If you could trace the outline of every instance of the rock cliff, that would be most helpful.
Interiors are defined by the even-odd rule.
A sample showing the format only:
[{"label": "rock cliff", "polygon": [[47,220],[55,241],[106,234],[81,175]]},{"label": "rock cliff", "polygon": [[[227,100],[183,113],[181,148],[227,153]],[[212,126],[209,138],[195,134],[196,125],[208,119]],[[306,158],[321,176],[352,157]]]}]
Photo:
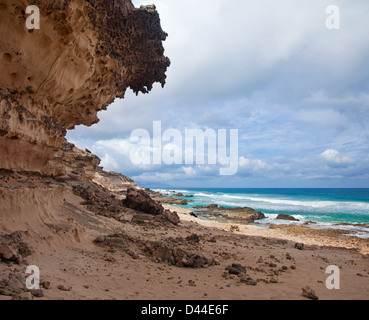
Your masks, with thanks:
[{"label": "rock cliff", "polygon": [[[18,230],[31,230],[38,234],[49,234],[48,228],[65,213],[74,214],[77,210],[71,202],[81,205],[91,213],[127,222],[140,212],[131,209],[123,203],[128,188],[141,189],[136,183],[124,175],[105,171],[100,166],[100,159],[87,150],[81,150],[65,140],[66,132],[78,125],[90,126],[98,121],[97,113],[105,109],[117,98],[123,98],[128,88],[137,93],[148,93],[156,82],[164,86],[170,61],[164,54],[163,42],[168,35],[161,29],[159,16],[154,5],[134,7],[130,0],[0,0],[0,139],[0,231],[10,234]],[[160,207],[163,213],[158,219],[163,219],[167,222],[176,222],[163,208],[149,197],[146,201],[146,207]],[[27,23],[31,15],[35,23],[35,12],[27,10],[30,5],[39,10],[40,28],[31,29]]]},{"label": "rock cliff", "polygon": [[[60,170],[51,159],[58,157],[67,130],[81,124],[89,126],[98,122],[97,113],[104,109],[118,97],[123,98],[128,87],[137,93],[147,93],[152,89],[153,83],[158,82],[164,86],[166,77],[165,73],[170,62],[164,55],[162,43],[168,35],[161,29],[159,16],[154,6],[135,8],[130,0],[11,0],[0,0],[0,7],[0,101],[0,168],[14,171],[33,172],[55,176],[69,174]],[[36,5],[40,11],[40,29],[27,29],[26,21],[29,16],[26,12],[27,5]]]}]

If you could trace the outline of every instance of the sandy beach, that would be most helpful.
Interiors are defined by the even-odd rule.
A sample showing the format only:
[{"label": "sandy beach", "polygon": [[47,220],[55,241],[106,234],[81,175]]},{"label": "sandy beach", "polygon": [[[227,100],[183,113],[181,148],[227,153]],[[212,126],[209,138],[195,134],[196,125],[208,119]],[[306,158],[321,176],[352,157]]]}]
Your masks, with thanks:
[{"label": "sandy beach", "polygon": [[[0,285],[0,299],[88,299],[153,300],[246,300],[250,299],[275,300],[290,299],[294,300],[309,299],[302,295],[302,288],[309,287],[319,299],[369,299],[369,264],[367,246],[353,249],[350,243],[343,244],[339,239],[290,234],[282,230],[273,230],[247,225],[234,225],[201,220],[190,216],[188,210],[165,206],[178,212],[181,221],[178,225],[159,223],[147,216],[139,220],[125,223],[93,214],[81,204],[81,198],[65,191],[59,199],[53,199],[60,205],[54,210],[39,210],[38,219],[31,218],[20,220],[13,219],[14,224],[0,220],[0,228],[10,233],[18,231],[33,253],[18,265],[11,262],[0,263],[1,280]],[[177,267],[165,259],[167,252],[147,250],[157,243],[163,248],[180,248],[186,252],[205,257],[207,262],[198,267]],[[26,265],[35,265],[39,267],[42,281],[48,289],[42,287],[42,297],[35,297],[31,292],[23,291]],[[326,268],[332,265],[338,266],[340,271],[340,290],[327,290],[326,285]],[[231,265],[241,265],[247,271],[241,276],[227,270]],[[296,243],[305,244],[297,249]],[[109,242],[100,239],[106,236]],[[46,221],[54,221],[51,226]]]},{"label": "sandy beach", "polygon": [[[42,1],[0,0],[0,211],[0,300],[196,300],[369,300],[369,218],[368,97],[367,76],[368,38],[363,34],[369,8],[364,1],[342,5],[342,11],[347,10],[344,30],[340,31],[339,15],[332,26],[329,8],[319,4],[297,4],[293,1],[234,1],[231,6],[224,1],[158,1],[158,5],[128,0],[80,0]],[[211,192],[198,196],[182,191],[152,191],[175,186],[226,188],[215,197]],[[254,189],[246,198],[236,193],[225,194],[240,188]],[[201,208],[193,213],[176,205]],[[279,194],[270,193],[273,188],[282,188]],[[319,228],[334,223],[335,229]],[[267,189],[259,195],[255,188]],[[219,195],[229,197],[223,202]],[[145,98],[153,89],[156,93]]]}]

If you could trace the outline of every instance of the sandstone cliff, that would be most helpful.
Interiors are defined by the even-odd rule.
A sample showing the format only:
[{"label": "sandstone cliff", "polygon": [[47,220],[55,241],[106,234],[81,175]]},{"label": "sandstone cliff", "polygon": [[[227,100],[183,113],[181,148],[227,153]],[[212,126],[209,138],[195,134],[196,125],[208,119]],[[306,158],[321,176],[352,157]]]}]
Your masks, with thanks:
[{"label": "sandstone cliff", "polygon": [[[169,212],[141,191],[139,186],[129,178],[121,174],[105,171],[100,166],[100,159],[87,150],[80,150],[65,140],[66,131],[82,124],[88,126],[98,122],[98,112],[108,107],[117,97],[123,98],[128,88],[137,93],[148,93],[156,82],[164,86],[166,78],[165,73],[171,62],[164,55],[163,42],[168,35],[161,29],[159,16],[154,5],[135,8],[130,0],[0,0],[0,136],[0,234],[9,235],[20,230],[29,239],[31,233],[38,240],[50,237],[54,230],[73,230],[78,233],[79,241],[83,231],[80,226],[81,218],[80,213],[103,216],[123,222],[132,221],[135,216],[150,213],[151,207],[160,208],[160,213],[153,218],[162,223],[178,223],[177,217]],[[29,29],[26,24],[28,17],[27,8],[30,4],[37,6],[40,13],[40,29]],[[128,189],[144,202],[142,211],[133,210],[129,201],[124,201]],[[13,257],[7,248],[0,253],[0,258]],[[76,223],[70,223],[71,215],[75,215]],[[0,245],[4,244],[0,237]]]},{"label": "sandstone cliff", "polygon": [[[170,63],[164,55],[162,43],[168,35],[162,31],[158,14],[153,6],[135,8],[129,0],[35,0],[31,1],[19,0],[1,0],[0,7],[0,96],[0,168],[16,171],[38,172],[47,175],[60,175],[69,174],[49,162],[61,148],[67,130],[81,124],[89,126],[99,121],[96,114],[113,102],[116,97],[123,98],[128,87],[137,93],[146,93],[151,90],[154,82],[165,84],[165,72]],[[25,23],[28,16],[25,11],[28,5],[36,5],[40,10],[40,30],[28,30]]]}]

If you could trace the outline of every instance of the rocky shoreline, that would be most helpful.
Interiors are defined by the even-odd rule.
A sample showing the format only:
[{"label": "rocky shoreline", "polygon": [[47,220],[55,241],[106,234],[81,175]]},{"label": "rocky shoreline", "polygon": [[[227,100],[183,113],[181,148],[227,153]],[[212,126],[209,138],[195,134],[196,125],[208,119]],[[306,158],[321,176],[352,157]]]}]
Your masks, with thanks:
[{"label": "rocky shoreline", "polygon": [[[347,247],[348,241],[337,247],[335,242],[311,244],[312,237],[288,237],[280,230],[255,229],[250,223],[262,217],[262,213],[246,208],[230,210],[217,207],[204,208],[204,215],[216,212],[218,218],[233,221],[226,224],[198,219],[180,208],[163,206],[165,202],[189,203],[192,199],[179,194],[174,197],[155,195],[122,174],[103,171],[100,159],[88,150],[82,150],[65,140],[66,132],[81,124],[90,126],[98,122],[97,113],[105,109],[117,98],[123,98],[128,87],[136,93],[148,93],[156,82],[164,86],[170,61],[164,54],[163,42],[168,35],[161,29],[159,16],[154,5],[135,7],[130,0],[70,0],[66,1],[34,0],[42,15],[42,28],[31,32],[24,27],[26,2],[18,0],[3,0],[1,6],[2,28],[0,32],[2,43],[0,86],[0,191],[0,300],[135,300],[173,300],[305,299],[313,297],[323,299],[364,299],[368,297],[369,280],[367,247]],[[325,269],[330,265],[338,265],[344,274],[341,291],[327,290]],[[29,265],[39,269],[39,288],[28,288],[27,281]]]},{"label": "rocky shoreline", "polygon": [[[261,212],[248,207],[223,207],[216,204],[211,204],[204,206],[194,206],[190,209],[193,210],[192,215],[211,220],[216,220],[225,222],[246,224],[255,223],[255,221],[264,219],[267,217]],[[182,193],[177,193],[174,191],[164,193],[146,188],[146,190],[154,200],[162,204],[187,206],[194,200],[187,200],[195,197],[192,195],[186,195]],[[294,221],[299,221],[299,220],[290,215],[280,214],[276,218],[277,220]]]},{"label": "rocky shoreline", "polygon": [[253,223],[257,220],[265,219],[265,215],[261,212],[248,207],[240,207],[232,208],[220,207],[216,204],[211,204],[203,207],[201,206],[196,206],[193,208],[196,215],[204,217],[213,220],[225,221],[233,223],[242,223],[246,224]]},{"label": "rocky shoreline", "polygon": [[[352,238],[357,238],[359,242],[368,243],[369,239],[363,239],[355,237],[356,231],[354,230],[344,229],[344,227],[353,227],[368,228],[369,224],[364,224],[336,223],[326,227],[318,226],[318,223],[313,221],[306,221],[302,222],[298,219],[290,215],[284,214],[279,214],[272,220],[270,220],[266,223],[262,221],[267,218],[264,213],[260,212],[248,207],[224,207],[217,204],[211,204],[203,206],[198,205],[193,206],[185,199],[190,198],[194,198],[194,196],[181,193],[176,193],[176,191],[159,192],[151,190],[147,188],[146,189],[155,200],[164,205],[187,206],[190,214],[195,217],[202,219],[213,221],[224,222],[232,224],[253,224],[260,225],[260,222],[263,222],[263,226],[276,229],[304,230],[311,229],[311,234],[323,233],[326,232],[328,236],[333,234],[340,235],[348,235]],[[178,211],[178,207],[171,207],[177,209]]]}]

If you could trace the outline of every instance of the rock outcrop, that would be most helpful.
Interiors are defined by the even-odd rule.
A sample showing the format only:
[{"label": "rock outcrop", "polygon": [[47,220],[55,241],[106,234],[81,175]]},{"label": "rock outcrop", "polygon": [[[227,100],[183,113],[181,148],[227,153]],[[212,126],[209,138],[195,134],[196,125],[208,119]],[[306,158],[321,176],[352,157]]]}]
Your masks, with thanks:
[{"label": "rock outcrop", "polygon": [[[67,130],[81,124],[89,126],[98,122],[97,113],[107,108],[117,97],[123,98],[127,89],[131,88],[136,93],[146,93],[151,90],[155,81],[165,85],[165,72],[170,63],[169,59],[165,57],[162,43],[167,35],[161,28],[158,14],[153,6],[135,8],[130,0],[35,0],[31,1],[19,0],[2,0],[0,9],[1,30],[0,35],[0,113],[0,169],[34,172],[55,176],[69,174],[62,172],[51,161],[60,150]],[[37,5],[40,11],[40,29],[26,29],[26,9],[28,5]]]},{"label": "rock outcrop", "polygon": [[280,214],[275,218],[278,220],[296,221],[300,221],[292,216],[284,214]]},{"label": "rock outcrop", "polygon": [[152,215],[156,216],[163,214],[164,210],[163,206],[154,201],[145,191],[129,188],[127,191],[127,196],[123,203],[126,207]]},{"label": "rock outcrop", "polygon": [[248,207],[238,207],[232,208],[220,207],[215,204],[211,204],[204,207],[199,206],[194,207],[195,211],[197,215],[204,215],[210,219],[216,219],[225,220],[230,222],[245,223],[243,224],[253,223],[257,220],[265,219],[265,215],[261,212]]},{"label": "rock outcrop", "polygon": [[[121,174],[104,171],[100,164],[100,159],[88,150],[82,150],[65,140],[66,132],[78,125],[90,126],[98,122],[97,112],[105,109],[117,98],[124,98],[127,88],[137,93],[148,93],[156,82],[164,86],[170,61],[164,54],[163,42],[168,35],[161,29],[159,16],[154,5],[135,7],[130,0],[0,0],[0,11],[0,141],[0,259],[7,261],[20,261],[24,254],[18,244],[9,242],[7,235],[18,235],[18,230],[31,230],[34,234],[75,233],[70,240],[79,242],[84,229],[70,219],[65,222],[65,216],[77,214],[77,222],[84,222],[79,214],[86,214],[88,222],[92,219],[88,214],[113,218],[123,223],[147,219],[141,208],[132,209],[124,203],[128,188],[141,189],[134,181]],[[180,223],[177,214],[164,209],[149,197],[143,207],[157,223],[167,223],[171,226]],[[30,5],[37,6],[40,16],[40,29],[30,29],[26,22],[30,16],[27,9]],[[151,212],[152,207],[158,211]]]}]

